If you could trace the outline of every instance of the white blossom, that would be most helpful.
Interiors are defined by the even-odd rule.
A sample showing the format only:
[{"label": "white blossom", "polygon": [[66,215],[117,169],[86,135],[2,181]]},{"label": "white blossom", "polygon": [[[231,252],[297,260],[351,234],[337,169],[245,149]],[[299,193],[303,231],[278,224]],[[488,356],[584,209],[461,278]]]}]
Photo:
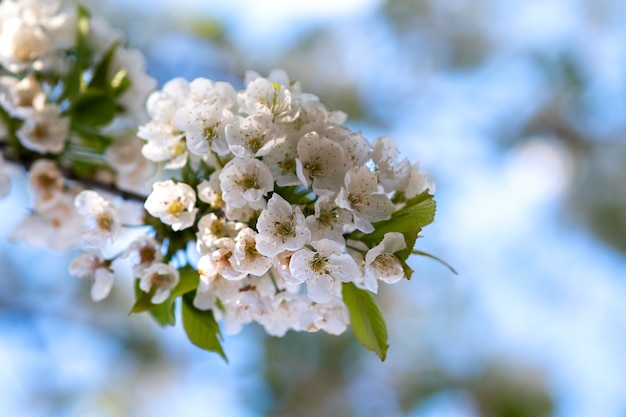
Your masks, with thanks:
[{"label": "white blossom", "polygon": [[239,158],[258,157],[266,155],[270,152],[272,148],[285,139],[284,137],[279,137],[270,115],[264,114],[256,114],[243,119],[238,119],[227,125],[225,131],[230,151]]},{"label": "white blossom", "polygon": [[57,154],[63,151],[68,138],[70,120],[62,115],[57,105],[47,104],[42,108],[31,113],[20,128],[17,130],[16,135],[24,147],[40,153],[53,153]]},{"label": "white blossom", "polygon": [[125,74],[131,82],[129,86],[117,99],[117,104],[123,114],[136,122],[144,122],[147,116],[145,108],[148,95],[152,93],[156,87],[157,83],[155,79],[146,73],[146,64],[144,55],[138,50],[117,47],[109,72],[111,77],[115,77],[118,74]]},{"label": "white blossom", "polygon": [[408,159],[397,160],[398,154],[397,145],[394,140],[389,137],[382,137],[375,140],[373,144],[373,151],[372,158],[379,172],[379,180],[386,192],[390,192],[405,189],[408,181],[411,169],[411,165]]},{"label": "white blossom", "polygon": [[96,192],[91,190],[85,190],[77,195],[75,201],[75,206],[78,213],[82,216],[87,227],[85,233],[84,238],[87,243],[98,246],[104,245],[107,242],[112,242],[117,236],[121,228],[121,222],[116,208],[111,201],[109,201]]},{"label": "white blossom", "polygon": [[234,268],[230,259],[234,255],[235,247],[235,243],[233,239],[229,238],[221,238],[214,242],[216,249],[210,253],[202,256],[198,262],[198,272],[202,281],[209,282],[218,275],[228,280],[233,281],[241,280],[247,276],[246,272],[239,271]]},{"label": "white blossom", "polygon": [[256,238],[257,234],[252,228],[245,228],[239,232],[235,239],[235,244],[234,255],[230,259],[231,264],[236,270],[257,276],[261,276],[267,272],[272,265],[271,259],[259,253],[256,247]]},{"label": "white blossom", "polygon": [[334,335],[342,334],[346,330],[349,323],[349,314],[346,306],[342,299],[338,296],[334,296],[331,300],[325,303],[312,303],[304,314],[301,320],[302,330],[309,332],[314,332],[319,330],[323,330],[328,333]]},{"label": "white blossom", "polygon": [[219,239],[227,237],[230,238],[235,238],[239,232],[241,230],[247,226],[245,224],[228,220],[223,217],[219,217],[212,212],[201,217],[197,225],[198,228],[196,245],[198,252],[202,255],[209,254],[217,248],[216,243]]},{"label": "white blossom", "polygon": [[41,27],[28,25],[21,19],[17,17],[13,17],[3,22],[0,34],[0,61],[2,65],[15,72],[26,69],[30,66],[41,65],[41,58],[48,54],[51,49],[51,41],[49,37]]},{"label": "white blossom", "polygon": [[142,276],[140,277],[139,288],[143,291],[147,293],[154,291],[151,301],[152,304],[159,304],[165,301],[170,295],[172,289],[178,284],[180,277],[178,270],[171,265],[160,262],[155,262],[144,270]]},{"label": "white blossom", "polygon": [[0,102],[2,106],[11,116],[24,119],[29,117],[32,113],[45,106],[46,98],[45,92],[41,84],[32,73],[30,75],[21,79],[11,76],[6,76],[0,77]]},{"label": "white blossom", "polygon": [[231,84],[227,82],[223,82],[219,81],[215,82],[205,78],[200,77],[193,80],[189,85],[190,90],[189,99],[190,103],[202,104],[200,103],[214,104],[218,104],[222,107],[232,111],[236,110],[237,100],[237,93]]},{"label": "white blossom", "polygon": [[76,12],[72,2],[59,0],[31,0],[29,1],[5,1],[0,4],[0,64],[11,71],[16,72],[33,69],[39,71],[47,71],[57,67],[61,58],[59,52],[72,46],[75,42]]},{"label": "white blossom", "polygon": [[276,144],[276,146],[272,147],[269,153],[263,157],[263,162],[267,164],[278,186],[292,186],[302,184],[297,174],[297,165],[296,160],[298,156],[297,149],[297,139],[286,138],[286,140]]},{"label": "white blossom", "polygon": [[182,183],[176,183],[171,180],[153,183],[153,190],[146,200],[144,205],[149,214],[160,219],[164,223],[170,225],[174,231],[182,230],[191,227],[194,223],[198,210],[195,206],[196,200],[196,195],[194,190],[188,184]]},{"label": "white blossom", "polygon": [[168,162],[165,168],[174,169],[181,168],[187,160],[187,149],[182,132],[174,126],[173,121],[177,111],[185,105],[190,93],[189,83],[181,78],[176,78],[167,82],[162,89],[149,95],[146,106],[150,118],[149,122],[139,127],[137,135],[147,141],[142,148],[143,155],[148,159],[155,162]]},{"label": "white blossom", "polygon": [[343,252],[344,247],[336,242],[327,239],[311,242],[314,251],[306,247],[297,251],[292,255],[289,266],[292,276],[299,281],[307,284],[307,294],[314,302],[323,303],[330,301],[336,293],[338,282],[349,282],[355,279],[360,273],[358,266],[349,254]]},{"label": "white blossom", "polygon": [[183,107],[177,111],[173,120],[174,127],[185,134],[187,147],[189,151],[197,155],[205,155],[212,151],[220,155],[225,155],[229,153],[228,143],[226,139],[225,128],[227,123],[234,118],[232,112],[218,103],[192,103]]},{"label": "white blossom", "polygon": [[38,211],[43,211],[48,207],[54,206],[63,196],[64,184],[64,179],[57,165],[52,161],[45,159],[38,159],[31,167],[29,179],[29,186],[33,195],[35,208]]},{"label": "white blossom", "polygon": [[269,257],[273,257],[286,250],[293,251],[300,249],[306,244],[310,237],[310,232],[306,226],[304,216],[299,207],[293,207],[278,194],[274,194],[268,202],[266,209],[261,212],[257,221],[257,228],[258,232],[257,241],[257,250],[262,254]]},{"label": "white blossom", "polygon": [[[301,89],[300,82],[296,80],[292,81],[286,71],[281,69],[272,69],[269,73],[267,77],[265,77],[268,81],[277,83],[284,86],[290,86],[289,88],[292,93],[296,95],[301,94]],[[258,79],[264,78],[258,73],[249,69],[245,74],[244,79],[244,84],[247,86]]]},{"label": "white blossom", "polygon": [[[193,303],[198,308],[202,310],[213,309],[218,319],[220,314],[220,309],[216,308],[219,300],[219,304],[225,307],[230,304],[232,300],[236,300],[240,289],[245,287],[248,283],[246,279],[234,280],[227,280],[222,275],[215,273],[201,274],[202,269],[199,266],[198,270],[200,277],[199,283]],[[208,260],[203,262],[209,262]]]},{"label": "white blossom", "polygon": [[71,249],[81,243],[83,239],[84,227],[80,217],[77,212],[74,206],[74,200],[76,193],[72,192],[63,192],[49,204],[44,205],[40,207],[35,206],[35,211],[24,219],[14,230],[10,238],[22,241],[31,246],[36,247],[47,247],[54,250],[63,251]]},{"label": "white blossom", "polygon": [[[90,88],[103,58],[109,58],[107,80],[121,88],[115,94],[115,117],[105,126],[82,125],[72,94],[66,95],[67,69],[71,69],[77,38],[76,5],[68,0],[7,0],[0,3],[0,65],[7,70],[0,79],[0,106],[16,123],[7,123],[0,139],[10,152],[18,140],[22,147],[40,154],[55,154],[54,161],[40,158],[32,164],[29,182],[34,202],[33,211],[11,235],[32,245],[66,249],[81,243],[91,245],[71,263],[71,274],[92,280],[91,297],[99,301],[108,295],[113,285],[114,260],[127,257],[140,289],[155,305],[167,301],[180,281],[180,266],[196,268],[199,278],[193,302],[196,309],[210,309],[225,334],[236,333],[247,323],[257,322],[270,334],[282,336],[289,330],[341,334],[349,324],[348,310],[342,299],[342,284],[348,282],[375,293],[380,281],[393,284],[406,276],[397,253],[407,247],[402,233],[387,233],[374,248],[353,239],[374,231],[374,224],[388,220],[405,200],[433,187],[416,165],[399,159],[396,144],[389,138],[380,138],[372,145],[360,134],[345,127],[346,113],[328,110],[315,95],[306,93],[281,70],[272,71],[266,78],[248,71],[243,89],[238,91],[229,83],[198,78],[190,82],[178,77],[150,94],[156,83],[145,71],[145,58],[137,51],[123,48],[125,37],[100,18],[88,18],[87,52],[79,85]],[[88,172],[88,181],[146,196],[143,206],[132,198],[127,202],[101,191],[84,190],[79,178]],[[9,188],[0,153],[0,197]],[[120,254],[107,259],[100,250],[113,242]],[[99,136],[110,138],[100,146],[95,142]],[[71,173],[71,179],[64,180],[61,170]]]},{"label": "white blossom", "polygon": [[249,206],[255,209],[262,209],[266,206],[265,196],[274,189],[274,182],[269,168],[262,162],[253,158],[235,158],[229,162],[219,174],[220,184],[222,191],[222,198],[226,204],[238,208]]},{"label": "white blossom", "polygon": [[425,191],[428,190],[430,194],[433,194],[435,190],[435,185],[429,181],[425,172],[419,170],[419,162],[415,162],[411,165],[411,169],[407,185],[404,191],[406,199],[412,198]]},{"label": "white blossom", "polygon": [[315,132],[311,132],[302,137],[298,142],[297,147],[298,158],[296,160],[297,167],[296,171],[299,179],[305,187],[311,186],[315,192],[322,190],[338,191],[341,186],[344,176],[349,167],[349,162],[345,157],[344,152],[341,146],[329,139],[319,135]]},{"label": "white blossom", "polygon": [[292,133],[299,132],[300,136],[313,131],[320,132],[324,132],[342,124],[348,116],[342,112],[328,111],[325,106],[321,103],[316,95],[307,93],[302,93],[295,96],[299,109],[299,113],[297,118],[291,123],[283,127],[291,130]]},{"label": "white blossom", "polygon": [[366,288],[374,293],[377,293],[378,287],[378,280],[391,284],[399,281],[405,277],[404,270],[399,259],[393,254],[406,248],[406,243],[402,233],[395,232],[385,233],[383,240],[377,245],[369,250],[365,256],[365,267],[364,284]]},{"label": "white blossom", "polygon": [[116,138],[114,143],[106,149],[105,155],[109,164],[115,171],[115,185],[122,190],[144,194],[150,190],[149,184],[149,179],[153,177],[156,169],[154,164],[149,160],[143,157],[141,151],[144,142],[135,135],[124,135]]},{"label": "white blossom", "polygon": [[359,230],[365,233],[370,233],[374,231],[373,222],[385,220],[389,219],[394,209],[394,205],[386,195],[378,193],[378,182],[376,174],[371,172],[366,166],[362,166],[353,168],[346,173],[345,180],[345,187],[342,187],[337,197],[337,204],[341,207],[346,209],[352,212],[355,225]]},{"label": "white blossom", "polygon": [[235,292],[229,292],[226,295],[222,290],[219,295],[222,308],[216,315],[220,318],[223,324],[224,333],[229,334],[235,334],[241,331],[243,325],[251,322],[257,320],[267,312],[267,305],[251,279],[246,279],[239,282],[242,284],[237,286],[238,290]]},{"label": "white blossom", "polygon": [[308,324],[303,320],[303,316],[310,308],[311,301],[305,295],[286,292],[281,292],[272,297],[267,297],[265,312],[257,317],[257,321],[263,326],[266,332],[270,335],[281,337],[290,329],[299,330],[305,330]]},{"label": "white blossom", "polygon": [[155,238],[145,235],[140,235],[127,247],[121,257],[124,258],[130,258],[133,269],[134,277],[138,278],[143,275],[146,269],[156,263],[160,263],[162,260],[161,245]]},{"label": "white blossom", "polygon": [[208,204],[215,208],[220,207],[223,203],[221,196],[221,191],[219,177],[219,171],[215,171],[211,176],[209,180],[203,180],[196,188],[197,194],[199,200]]},{"label": "white blossom", "polygon": [[315,213],[306,218],[307,227],[311,230],[311,240],[330,239],[342,244],[346,242],[343,237],[344,228],[351,223],[351,215],[349,211],[337,206],[335,198],[332,194],[324,194],[319,196],[314,205]]},{"label": "white blossom", "polygon": [[292,121],[296,118],[298,113],[297,109],[292,107],[292,96],[291,92],[288,88],[276,81],[272,81],[265,78],[259,77],[249,82],[246,87],[245,91],[239,93],[238,99],[240,110],[243,114],[251,115],[256,114],[268,114],[277,122],[288,122]]},{"label": "white blossom", "polygon": [[106,260],[99,249],[94,248],[85,249],[83,254],[74,259],[70,267],[70,274],[79,278],[93,280],[91,291],[91,298],[95,301],[100,301],[108,296],[112,288],[114,280],[113,277],[113,270],[110,265],[110,261]]},{"label": "white blossom", "polygon": [[348,161],[351,167],[364,165],[369,160],[372,155],[372,147],[368,141],[359,133],[351,132],[348,128],[337,126],[323,131],[323,135],[337,143],[341,146]]}]

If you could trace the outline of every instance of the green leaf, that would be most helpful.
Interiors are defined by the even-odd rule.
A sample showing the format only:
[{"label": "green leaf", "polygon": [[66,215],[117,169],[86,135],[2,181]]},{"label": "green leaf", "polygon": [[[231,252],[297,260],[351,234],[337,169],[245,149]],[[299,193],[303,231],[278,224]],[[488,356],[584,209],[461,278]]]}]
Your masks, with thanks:
[{"label": "green leaf", "polygon": [[367,291],[359,289],[352,283],[344,283],[342,289],[343,300],[347,306],[350,316],[350,323],[356,337],[364,347],[376,353],[383,362],[385,360],[388,347],[388,337],[387,328],[384,319],[371,294]]},{"label": "green leaf", "polygon": [[72,171],[77,175],[84,178],[88,178],[92,177],[94,173],[98,168],[98,166],[86,161],[75,160],[73,162]]},{"label": "green leaf", "polygon": [[154,295],[154,290],[147,293],[143,291],[139,288],[139,279],[135,279],[135,294],[136,298],[135,302],[130,311],[129,314],[143,312],[152,309],[155,305],[150,301]]},{"label": "green leaf", "polygon": [[70,66],[67,74],[64,80],[64,89],[63,93],[59,98],[59,103],[68,97],[71,100],[78,95],[84,82],[82,75],[86,68],[89,61],[90,53],[90,49],[88,44],[88,40],[90,29],[90,16],[87,9],[79,5],[78,10],[77,29],[76,36],[77,38],[76,47],[73,53],[69,58]]},{"label": "green leaf", "polygon": [[0,106],[0,124],[4,124],[4,126],[7,130],[7,141],[11,147],[13,152],[19,153],[19,149],[20,149],[22,145],[15,132],[20,128],[23,122],[22,120],[11,117],[9,113],[5,110],[3,106]]},{"label": "green leaf", "polygon": [[81,140],[80,145],[87,147],[99,155],[103,154],[108,147],[112,144],[113,140],[111,137],[105,135],[98,129],[86,124],[82,124],[76,120],[72,120],[71,125],[71,130],[77,133]]},{"label": "green leaf", "polygon": [[399,259],[401,265],[403,269],[405,276],[408,279],[406,280],[410,280],[414,271],[408,264],[406,261],[407,260]]},{"label": "green leaf", "polygon": [[147,293],[143,291],[139,288],[139,280],[137,279],[135,283],[135,288],[136,300],[129,313],[129,314],[149,311],[153,318],[162,326],[169,325],[173,326],[175,324],[174,297],[170,297],[162,303],[158,304],[154,304],[150,301],[154,295],[155,291],[154,289]]},{"label": "green leaf", "polygon": [[428,191],[424,191],[424,192],[407,201],[404,207],[395,213],[394,217],[406,217],[404,216],[412,217],[422,228],[433,222],[435,214],[436,206],[435,202],[433,199],[433,195],[429,194]]},{"label": "green leaf", "polygon": [[105,90],[87,88],[76,97],[72,104],[71,112],[74,118],[78,119],[79,123],[86,124],[92,126],[98,126],[106,124],[113,120],[116,112],[115,101],[111,93]]},{"label": "green leaf", "polygon": [[[426,191],[407,201],[403,208],[393,213],[391,219],[373,224],[375,231],[367,235],[357,231],[350,235],[349,238],[362,241],[371,248],[381,242],[385,234],[391,232],[399,232],[403,234],[406,242],[406,248],[400,251],[395,254],[401,261],[405,261],[410,256],[420,231],[434,220],[436,205],[432,195]],[[410,278],[412,271],[406,265],[405,272],[410,271],[406,276]]]},{"label": "green leaf", "polygon": [[227,358],[222,348],[220,340],[221,336],[220,330],[211,310],[199,310],[193,304],[192,297],[183,297],[182,310],[182,316],[183,326],[188,337],[191,342],[202,349],[218,353],[227,363]]},{"label": "green leaf", "polygon": [[155,305],[149,312],[154,319],[162,326],[167,326],[165,325],[174,326],[175,324],[175,312],[174,310],[175,306],[174,299],[169,298],[162,303]]},{"label": "green leaf", "polygon": [[197,289],[199,281],[199,274],[195,269],[188,265],[186,267],[179,269],[180,278],[179,282],[176,287],[172,289],[170,297],[175,298]]},{"label": "green leaf", "polygon": [[95,68],[92,78],[88,85],[88,88],[93,89],[105,90],[105,89],[109,88],[109,72],[112,61],[118,46],[118,43],[116,42],[109,48]]}]

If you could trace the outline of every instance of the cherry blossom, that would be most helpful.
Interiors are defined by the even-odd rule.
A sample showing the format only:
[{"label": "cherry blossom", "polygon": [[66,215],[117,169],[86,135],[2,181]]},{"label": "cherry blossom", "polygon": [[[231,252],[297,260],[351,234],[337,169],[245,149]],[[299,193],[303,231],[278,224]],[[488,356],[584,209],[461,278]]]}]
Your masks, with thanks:
[{"label": "cherry blossom", "polygon": [[376,174],[372,173],[366,166],[362,166],[353,168],[346,173],[345,180],[345,187],[342,187],[337,198],[337,203],[340,207],[348,210],[352,213],[355,225],[359,230],[365,233],[371,233],[374,229],[372,222],[380,221],[389,219],[394,209],[394,205],[386,195],[378,192],[378,182]]},{"label": "cherry blossom", "polygon": [[292,275],[296,280],[307,284],[307,294],[314,302],[323,303],[330,301],[336,292],[336,284],[340,282],[349,282],[360,274],[358,267],[350,255],[343,252],[343,246],[331,240],[323,239],[310,243],[314,250],[304,248],[294,253],[290,261],[289,268]]},{"label": "cherry blossom", "polygon": [[262,211],[257,221],[257,227],[259,234],[257,237],[257,250],[262,254],[269,257],[273,257],[286,250],[293,251],[297,250],[303,247],[310,237],[310,232],[306,226],[304,216],[299,207],[293,207],[278,194],[274,194],[267,204],[267,209]]},{"label": "cherry blossom", "polygon": [[274,182],[269,168],[262,162],[253,158],[235,158],[229,162],[219,174],[220,184],[222,191],[222,198],[227,204],[236,208],[242,208],[248,206],[254,209],[261,209],[265,207],[266,202],[264,198],[268,193],[274,189]]},{"label": "cherry blossom", "polygon": [[113,241],[117,236],[121,228],[121,223],[116,208],[111,201],[109,201],[96,192],[91,190],[85,190],[77,195],[75,201],[75,206],[79,214],[85,219],[85,223],[87,227],[84,238],[87,243],[97,246],[102,245],[109,241]]},{"label": "cherry blossom", "polygon": [[171,265],[160,262],[155,262],[144,270],[142,276],[140,277],[139,288],[143,291],[147,293],[154,291],[151,301],[154,304],[159,304],[165,301],[169,296],[171,291],[179,281],[180,277],[178,270]]},{"label": "cherry blossom", "polygon": [[381,243],[370,249],[365,256],[365,266],[364,284],[368,290],[376,293],[378,289],[378,280],[391,284],[398,282],[405,277],[404,270],[399,260],[394,254],[399,251],[406,248],[406,243],[402,234],[397,232],[386,233]]},{"label": "cherry blossom", "polygon": [[159,218],[162,222],[171,226],[174,231],[185,229],[193,225],[198,210],[195,206],[196,200],[196,195],[194,190],[188,185],[184,183],[176,183],[169,179],[168,181],[156,182],[153,186],[152,192],[146,200],[145,205],[146,210],[153,216]]},{"label": "cherry blossom", "polygon": [[[190,81],[174,77],[155,92],[156,82],[146,71],[146,60],[139,51],[124,47],[125,35],[70,0],[7,0],[0,3],[0,64],[5,71],[0,78],[0,198],[8,193],[10,182],[4,160],[20,164],[29,170],[28,184],[33,198],[30,212],[12,233],[12,239],[63,251],[80,246],[82,252],[69,266],[72,275],[92,281],[91,297],[98,302],[111,292],[115,273],[122,275],[121,261],[131,264],[127,272],[139,287],[134,313],[168,301],[158,314],[178,314],[174,304],[183,303],[183,320],[216,320],[225,333],[236,333],[251,321],[260,324],[268,334],[282,336],[289,330],[340,334],[347,328],[356,309],[342,299],[347,290],[378,292],[379,281],[391,285],[405,277],[407,248],[415,243],[415,234],[404,233],[414,196],[435,190],[417,164],[399,158],[398,146],[389,136],[372,142],[345,126],[346,113],[328,110],[317,96],[306,92],[282,70],[274,70],[266,77],[247,71],[243,88],[238,90],[230,83],[200,78]],[[217,333],[215,323],[206,321],[206,328]]]},{"label": "cherry blossom", "polygon": [[113,285],[113,270],[110,265],[110,262],[106,260],[98,248],[84,249],[84,254],[75,258],[70,267],[70,274],[79,278],[88,279],[93,280],[91,291],[91,296],[94,301],[101,301],[109,295]]}]

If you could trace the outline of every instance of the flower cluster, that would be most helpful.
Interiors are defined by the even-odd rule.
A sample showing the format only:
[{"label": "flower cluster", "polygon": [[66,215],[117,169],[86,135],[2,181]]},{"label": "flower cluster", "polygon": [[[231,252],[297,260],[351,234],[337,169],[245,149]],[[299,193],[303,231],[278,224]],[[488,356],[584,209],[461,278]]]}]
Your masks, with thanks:
[{"label": "flower cluster", "polygon": [[[283,70],[275,70],[266,78],[252,72],[247,73],[244,89],[237,91],[231,84],[200,78],[190,82],[175,78],[149,97],[147,105],[150,120],[139,128],[139,136],[146,141],[142,150],[145,157],[179,173],[169,180],[155,183],[145,203],[147,212],[181,236],[192,237],[199,280],[192,305],[199,310],[211,310],[227,332],[238,332],[245,323],[258,322],[270,334],[282,336],[288,329],[310,331],[322,330],[334,334],[342,333],[349,323],[348,309],[341,293],[347,283],[376,294],[379,282],[394,283],[411,273],[405,261],[413,246],[419,229],[431,221],[432,212],[422,219],[410,219],[411,209],[430,208],[433,186],[415,164],[400,158],[396,143],[387,136],[370,143],[361,134],[344,127],[346,115],[326,108],[315,95],[302,92],[299,83],[291,81]],[[177,281],[173,278],[167,282],[171,290]]]},{"label": "flower cluster", "polygon": [[274,70],[266,78],[249,71],[241,91],[224,81],[173,79],[153,93],[155,82],[145,72],[142,55],[122,46],[123,37],[102,20],[91,18],[85,9],[62,0],[13,0],[0,3],[0,106],[3,159],[0,155],[0,196],[9,192],[9,181],[3,170],[5,159],[30,167],[30,186],[34,199],[34,211],[15,231],[12,237],[62,250],[82,244],[83,252],[69,267],[72,275],[93,280],[92,299],[101,301],[110,293],[119,261],[130,263],[137,296],[132,312],[148,311],[162,324],[174,324],[176,302],[181,305],[183,325],[193,344],[221,353],[219,323],[226,333],[237,333],[246,323],[257,322],[270,334],[280,336],[291,330],[340,334],[351,324],[358,339],[384,359],[386,348],[386,329],[373,298],[381,282],[391,284],[410,277],[412,272],[406,261],[422,228],[434,220],[433,186],[417,165],[400,156],[395,142],[387,136],[371,142],[345,126],[346,114],[328,110],[316,95],[306,93],[281,70]]},{"label": "flower cluster", "polygon": [[[138,123],[146,122],[146,114],[144,106],[146,98],[156,87],[156,81],[146,73],[144,56],[138,51],[123,47],[124,37],[104,20],[90,17],[86,10],[69,0],[7,0],[0,3],[0,114],[2,138],[10,147],[9,156],[13,159],[35,159],[44,155],[64,168],[78,170],[115,184],[125,190],[145,190],[150,163],[140,156],[141,142],[134,134]],[[106,154],[106,162],[101,161]]]},{"label": "flower cluster", "polygon": [[[84,235],[84,226],[80,214],[87,209],[75,207],[75,198],[85,187],[75,180],[85,179],[126,191],[146,191],[151,183],[145,181],[154,174],[153,164],[141,156],[142,142],[135,134],[138,123],[146,122],[145,100],[156,86],[156,81],[146,73],[144,56],[138,51],[123,47],[124,37],[104,20],[90,17],[85,9],[68,0],[7,0],[0,3],[0,144],[6,160],[18,162],[30,168],[30,188],[34,201],[32,213],[14,231],[13,238],[59,250],[69,249],[81,243]],[[0,159],[0,194],[8,192],[8,177],[1,174],[4,163]]]}]

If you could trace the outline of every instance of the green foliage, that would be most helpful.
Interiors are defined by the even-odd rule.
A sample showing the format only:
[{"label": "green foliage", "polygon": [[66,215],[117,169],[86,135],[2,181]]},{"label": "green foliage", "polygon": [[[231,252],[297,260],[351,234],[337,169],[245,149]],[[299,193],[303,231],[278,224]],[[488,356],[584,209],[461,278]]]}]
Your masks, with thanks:
[{"label": "green foliage", "polygon": [[226,362],[228,360],[221,345],[221,333],[218,325],[211,310],[199,310],[193,304],[193,297],[188,295],[183,297],[182,308],[182,316],[183,326],[190,341],[195,345],[202,349],[218,353]]},{"label": "green foliage", "polygon": [[136,300],[129,313],[138,313],[148,311],[158,323],[162,326],[175,324],[175,302],[176,298],[195,290],[197,288],[199,279],[198,273],[190,266],[179,269],[180,279],[178,283],[172,290],[169,298],[162,303],[158,304],[153,304],[151,300],[155,293],[154,289],[146,293],[139,288],[139,280],[136,280],[135,290]]},{"label": "green foliage", "polygon": [[62,95],[60,96],[59,101],[66,99],[72,100],[79,92],[83,83],[83,79],[82,75],[88,65],[90,54],[87,40],[90,32],[90,15],[86,8],[78,5],[77,38],[77,43],[76,50],[67,58],[70,63],[70,68],[64,80],[64,90]]},{"label": "green foliage", "polygon": [[215,172],[215,168],[207,164],[204,160],[200,160],[195,168],[189,161],[182,169],[181,172],[182,183],[183,182],[189,185],[193,188],[197,188],[198,185],[202,182],[209,179],[212,173]]},{"label": "green foliage", "polygon": [[175,298],[182,295],[186,294],[194,290],[198,287],[199,280],[199,276],[197,271],[191,266],[188,265],[180,269],[179,268],[180,279],[177,285],[171,292],[171,298]]},{"label": "green foliage", "polygon": [[277,193],[292,205],[311,205],[314,203],[314,199],[311,194],[312,194],[311,190],[307,188],[300,186],[286,186],[284,187],[276,185],[273,191]]},{"label": "green foliage", "polygon": [[400,251],[395,254],[402,264],[406,276],[409,280],[412,276],[413,270],[407,265],[406,261],[411,254],[420,231],[434,220],[436,205],[432,195],[425,191],[424,192],[408,200],[403,208],[393,213],[389,220],[378,222],[373,224],[375,231],[369,234],[365,234],[359,231],[351,233],[348,238],[364,242],[370,248],[379,244],[383,239],[386,233],[393,232],[403,233],[406,244],[406,248]]},{"label": "green foliage", "polygon": [[139,279],[137,279],[135,283],[135,288],[136,300],[129,313],[130,314],[148,311],[155,320],[162,326],[168,325],[173,326],[175,323],[175,312],[174,310],[175,306],[174,302],[176,297],[170,297],[162,303],[158,304],[152,304],[151,300],[155,293],[156,289],[153,289],[146,293],[139,288]]},{"label": "green foliage", "polygon": [[114,43],[107,51],[98,64],[94,70],[93,75],[88,85],[89,88],[94,89],[106,89],[109,83],[108,76],[109,70],[114,56],[118,47],[118,43]]},{"label": "green foliage", "polygon": [[88,148],[96,154],[100,155],[104,153],[104,152],[112,142],[111,138],[101,133],[99,129],[86,124],[83,124],[73,119],[71,125],[71,130],[80,136],[80,145]]},{"label": "green foliage", "polygon": [[352,283],[344,283],[342,289],[343,300],[349,311],[351,326],[356,337],[364,347],[374,352],[384,361],[386,357],[386,353],[389,346],[387,328],[384,319],[371,294],[367,291],[359,289]]},{"label": "green foliage", "polygon": [[85,124],[93,126],[100,126],[111,122],[115,116],[116,108],[115,99],[111,91],[104,89],[100,89],[88,87],[80,92],[72,103],[71,111],[74,118]]}]

